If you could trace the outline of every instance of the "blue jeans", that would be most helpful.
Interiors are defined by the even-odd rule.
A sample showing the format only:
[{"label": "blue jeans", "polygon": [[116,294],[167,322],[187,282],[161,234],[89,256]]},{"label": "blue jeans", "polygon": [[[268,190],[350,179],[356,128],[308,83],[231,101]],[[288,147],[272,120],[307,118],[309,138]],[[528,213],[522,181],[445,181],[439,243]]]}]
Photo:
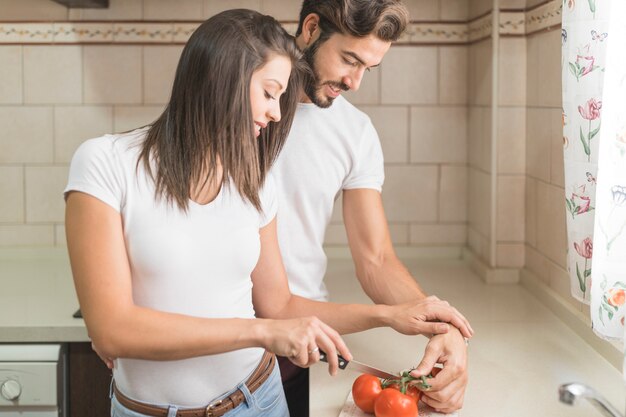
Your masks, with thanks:
[{"label": "blue jeans", "polygon": [[[208,402],[207,404],[226,397],[239,389],[243,392],[245,399],[238,407],[224,414],[224,417],[289,417],[289,413],[282,385],[278,364],[276,364],[271,374],[261,387],[257,389],[254,393],[250,392],[243,381],[234,389],[223,396]],[[113,394],[111,401],[111,417],[150,417],[143,414],[138,413],[128,409],[119,403]],[[170,404],[169,409],[168,417],[175,417],[179,407]]]}]

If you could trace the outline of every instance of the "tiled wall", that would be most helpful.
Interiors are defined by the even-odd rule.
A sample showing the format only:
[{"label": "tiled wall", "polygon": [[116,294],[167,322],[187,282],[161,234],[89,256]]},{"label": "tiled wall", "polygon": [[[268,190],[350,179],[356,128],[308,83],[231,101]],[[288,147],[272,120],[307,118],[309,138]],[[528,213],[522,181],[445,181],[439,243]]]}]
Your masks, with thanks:
[{"label": "tiled wall", "polygon": [[[0,246],[64,244],[63,227],[64,205],[61,194],[67,178],[68,164],[75,148],[84,140],[107,132],[127,130],[150,122],[158,115],[167,99],[177,60],[183,46],[158,38],[166,32],[175,43],[178,32],[170,34],[177,21],[191,21],[188,26],[223,9],[237,7],[253,8],[275,16],[286,23],[296,21],[300,1],[287,0],[110,0],[110,8],[105,10],[67,9],[51,0],[0,0],[0,36],[11,37],[12,42],[0,42],[0,240]],[[453,38],[465,39],[469,8],[469,0],[408,0],[407,4],[415,22],[400,45],[393,46],[380,67],[367,75],[360,91],[348,94],[348,98],[371,116],[380,134],[386,161],[386,180],[383,197],[393,239],[397,245],[463,247],[467,240],[467,217],[468,45]],[[339,208],[327,233],[327,244],[346,245]],[[147,33],[128,32],[139,21],[154,22],[144,24]],[[441,21],[444,31],[432,31],[429,26]],[[91,44],[98,35],[109,44]],[[94,29],[96,21],[102,28],[99,32]]]},{"label": "tiled wall", "polygon": [[561,32],[559,27],[552,31],[540,33],[529,37],[527,46],[528,60],[527,161],[526,208],[527,212],[526,235],[526,258],[525,267],[532,272],[567,301],[578,307],[583,306],[570,296],[570,280],[567,272],[566,253],[567,246],[563,156],[561,77]]}]

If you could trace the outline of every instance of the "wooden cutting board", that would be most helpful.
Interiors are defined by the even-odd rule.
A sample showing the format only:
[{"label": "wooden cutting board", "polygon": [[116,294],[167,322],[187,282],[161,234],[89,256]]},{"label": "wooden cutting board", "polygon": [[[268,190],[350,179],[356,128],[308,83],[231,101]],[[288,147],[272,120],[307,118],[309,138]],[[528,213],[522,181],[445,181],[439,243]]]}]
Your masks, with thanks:
[{"label": "wooden cutting board", "polygon": [[[352,393],[350,392],[347,397],[346,401],[338,417],[373,417],[373,414],[369,414],[364,412],[358,408],[355,404],[353,400]],[[437,413],[431,408],[427,405],[422,402],[420,402],[418,406],[419,412],[419,417],[458,417],[458,413],[446,414]]]}]

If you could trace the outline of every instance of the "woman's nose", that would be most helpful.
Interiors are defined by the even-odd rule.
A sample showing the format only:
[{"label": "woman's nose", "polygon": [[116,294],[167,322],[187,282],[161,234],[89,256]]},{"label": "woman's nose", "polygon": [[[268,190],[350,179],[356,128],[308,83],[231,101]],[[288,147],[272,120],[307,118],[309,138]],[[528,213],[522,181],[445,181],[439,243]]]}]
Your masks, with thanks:
[{"label": "woman's nose", "polygon": [[271,121],[276,122],[280,121],[281,117],[281,114],[280,105],[278,101],[276,101],[276,105],[271,107],[268,112],[268,117]]}]

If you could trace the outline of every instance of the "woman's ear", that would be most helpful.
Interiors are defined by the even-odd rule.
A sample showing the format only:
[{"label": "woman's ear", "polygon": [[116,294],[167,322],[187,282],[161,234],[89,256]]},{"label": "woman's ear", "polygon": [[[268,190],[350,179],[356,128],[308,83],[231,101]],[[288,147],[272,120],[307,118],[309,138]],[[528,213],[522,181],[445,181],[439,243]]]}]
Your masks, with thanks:
[{"label": "woman's ear", "polygon": [[316,41],[320,34],[319,20],[320,20],[319,16],[315,13],[310,13],[304,20],[302,30],[302,39],[307,47],[311,44]]}]

